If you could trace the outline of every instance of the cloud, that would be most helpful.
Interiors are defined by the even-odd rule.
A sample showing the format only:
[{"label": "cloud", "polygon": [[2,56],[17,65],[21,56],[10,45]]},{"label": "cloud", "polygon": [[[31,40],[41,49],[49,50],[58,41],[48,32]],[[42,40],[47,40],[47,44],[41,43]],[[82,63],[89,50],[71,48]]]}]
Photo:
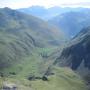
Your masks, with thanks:
[{"label": "cloud", "polygon": [[61,5],[81,5],[90,6],[90,2],[79,2],[77,3],[65,3]]},{"label": "cloud", "polygon": [[66,3],[62,4],[62,6],[69,7],[83,7],[90,8],[90,2],[80,2],[76,3]]},{"label": "cloud", "polygon": [[86,7],[90,7],[90,0],[0,0],[0,7],[9,7],[14,9],[15,8],[20,8],[29,7],[34,5],[38,5],[46,7],[60,6],[66,7],[67,6],[71,7],[76,6],[76,7],[79,6]]}]

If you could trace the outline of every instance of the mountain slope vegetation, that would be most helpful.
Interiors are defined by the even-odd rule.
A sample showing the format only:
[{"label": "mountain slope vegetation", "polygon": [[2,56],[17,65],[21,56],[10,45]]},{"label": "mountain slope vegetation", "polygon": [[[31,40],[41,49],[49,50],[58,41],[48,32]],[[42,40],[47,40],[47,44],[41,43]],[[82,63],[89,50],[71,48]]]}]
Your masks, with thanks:
[{"label": "mountain slope vegetation", "polygon": [[8,63],[13,61],[17,62],[21,57],[24,57],[32,54],[34,50],[37,46],[37,48],[42,48],[51,46],[56,45],[56,47],[59,43],[59,38],[63,38],[63,34],[62,36],[60,32],[59,33],[57,29],[54,31],[55,28],[51,28],[47,23],[42,20],[32,16],[24,14],[14,10],[12,10],[8,8],[2,8],[4,9],[0,9],[0,39],[0,68],[7,67],[12,63]]},{"label": "mountain slope vegetation", "polygon": [[64,39],[64,34],[57,29],[57,28],[50,25],[46,22],[36,17],[19,12],[18,11],[7,8],[2,8],[4,9],[0,9],[0,21],[1,19],[0,26],[0,89],[8,87],[9,88],[13,86],[13,84],[15,85],[18,90],[51,90],[49,89],[56,90],[54,89],[59,90],[87,90],[87,88],[85,84],[83,79],[78,75],[71,70],[72,69],[66,68],[55,67],[51,64],[53,63],[52,57],[48,58],[57,47],[57,46],[61,44],[61,43],[65,38]]},{"label": "mountain slope vegetation", "polygon": [[[20,90],[51,90],[49,89],[56,90],[87,90],[86,84],[85,86],[83,79],[82,81],[82,78],[76,74],[70,69],[68,68],[64,68],[54,67],[53,66],[52,71],[54,74],[55,75],[48,76],[48,81],[44,81],[40,79],[40,80],[38,79],[33,81],[29,81],[25,79],[7,78],[3,81],[5,82],[9,83],[13,84],[12,83],[16,84],[17,88]],[[1,82],[0,80],[2,86],[3,79]]]}]

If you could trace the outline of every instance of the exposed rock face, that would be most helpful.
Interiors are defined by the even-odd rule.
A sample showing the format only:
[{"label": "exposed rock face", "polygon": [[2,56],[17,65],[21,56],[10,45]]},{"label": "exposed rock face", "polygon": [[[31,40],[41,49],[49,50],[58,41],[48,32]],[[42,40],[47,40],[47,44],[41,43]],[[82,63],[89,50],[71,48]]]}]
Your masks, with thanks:
[{"label": "exposed rock face", "polygon": [[79,74],[86,75],[87,73],[87,76],[89,72],[90,74],[90,27],[89,27],[85,29],[78,34],[69,44],[69,45],[66,46],[68,47],[65,47],[61,54],[54,63],[55,64],[59,65],[60,66],[66,66],[72,68],[73,70],[77,70],[77,71],[81,73]]}]

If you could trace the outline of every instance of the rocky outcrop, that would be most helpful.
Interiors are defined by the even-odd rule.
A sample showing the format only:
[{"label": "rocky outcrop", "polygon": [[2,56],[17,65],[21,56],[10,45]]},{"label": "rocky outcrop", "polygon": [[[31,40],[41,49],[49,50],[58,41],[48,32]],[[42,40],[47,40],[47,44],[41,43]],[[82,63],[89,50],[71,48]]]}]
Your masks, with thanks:
[{"label": "rocky outcrop", "polygon": [[64,48],[61,54],[56,60],[54,63],[55,64],[56,64],[63,67],[64,66],[72,68],[72,69],[77,71],[82,75],[88,75],[90,72],[90,27],[89,27],[85,29],[80,32],[76,37],[71,40],[71,42],[67,45],[68,46]]},{"label": "rocky outcrop", "polygon": [[4,82],[3,85],[3,89],[1,90],[17,90],[17,85],[12,83]]}]

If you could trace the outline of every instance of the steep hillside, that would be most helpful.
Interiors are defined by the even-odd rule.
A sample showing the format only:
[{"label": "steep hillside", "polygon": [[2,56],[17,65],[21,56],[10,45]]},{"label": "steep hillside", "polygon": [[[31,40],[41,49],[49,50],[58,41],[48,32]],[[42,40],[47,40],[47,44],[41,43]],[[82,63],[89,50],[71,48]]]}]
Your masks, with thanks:
[{"label": "steep hillside", "polygon": [[[54,47],[52,46],[57,46],[60,42],[59,38],[63,38],[63,34],[62,36],[61,33],[55,28],[50,26],[45,22],[42,20],[37,18],[30,15],[27,15],[14,10],[12,10],[8,8],[2,8],[4,9],[0,9],[0,22],[1,20],[0,25],[0,67],[1,71],[5,71],[3,69],[11,66],[18,65],[15,63],[19,63],[22,59],[22,61],[27,59],[25,58],[28,58],[28,60],[32,58],[35,58],[35,60],[37,56],[40,61],[42,59],[39,59],[39,54],[37,55],[38,50],[36,49],[39,48],[48,48],[49,46]],[[29,61],[28,61],[26,62],[31,62]],[[38,59],[37,61],[39,62]]]},{"label": "steep hillside", "polygon": [[25,79],[22,79],[18,78],[20,79],[10,78],[6,78],[3,82],[3,79],[0,80],[0,86],[1,84],[3,88],[3,84],[1,83],[7,83],[11,85],[14,84],[16,85],[17,89],[22,90],[51,90],[49,89],[56,90],[87,90],[87,89],[86,85],[85,85],[83,80],[76,74],[71,70],[69,68],[65,68],[53,67],[52,69],[52,73],[53,73],[55,74],[47,77],[48,80],[45,81],[41,79],[37,79],[32,81],[29,81]]},{"label": "steep hillside", "polygon": [[88,9],[84,11],[83,10],[76,12],[78,11],[73,11],[64,13],[57,16],[48,21],[48,22],[53,24],[54,25],[55,25],[67,34],[68,36],[73,37],[79,32],[81,32],[79,31],[85,27],[88,27],[90,22],[90,12]]},{"label": "steep hillside", "polygon": [[25,15],[27,14],[21,13],[20,12],[13,10],[8,9],[10,8],[5,8],[3,9],[0,10],[1,15],[0,13],[0,19],[2,22],[1,21],[0,26],[1,30],[7,29],[5,31],[14,33],[14,34],[18,32],[30,32],[34,39],[35,37],[36,41],[41,42],[41,41],[44,42],[48,43],[51,44],[49,43],[56,41],[54,42],[58,43],[57,39],[58,41],[61,37],[61,39],[65,36],[63,36],[64,34],[60,31],[57,30],[57,28],[50,25],[48,25],[48,23],[43,21],[43,20],[37,18],[30,15]]},{"label": "steep hillside", "polygon": [[86,76],[90,74],[90,27],[83,29],[76,37],[71,40],[63,50],[61,54],[57,59],[54,64],[58,64],[60,66],[64,66],[72,68],[74,70],[78,71],[82,76]]}]

